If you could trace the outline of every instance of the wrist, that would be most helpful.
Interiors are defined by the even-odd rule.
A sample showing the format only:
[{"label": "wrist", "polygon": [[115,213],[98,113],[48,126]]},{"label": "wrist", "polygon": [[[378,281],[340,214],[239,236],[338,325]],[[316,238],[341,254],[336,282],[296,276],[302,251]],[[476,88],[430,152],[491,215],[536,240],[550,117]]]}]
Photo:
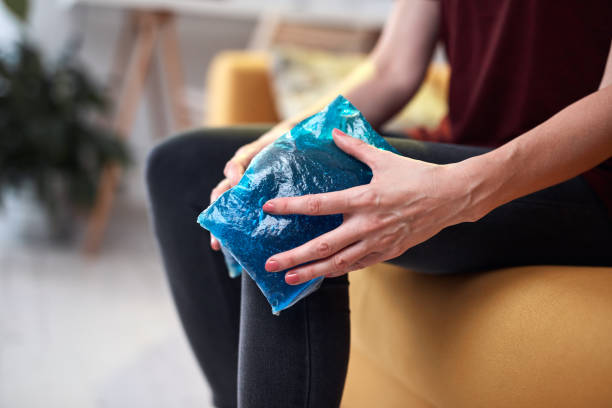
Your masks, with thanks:
[{"label": "wrist", "polygon": [[503,178],[499,176],[496,166],[492,166],[488,157],[482,156],[475,156],[459,162],[447,165],[452,172],[455,181],[461,194],[464,198],[464,204],[458,215],[460,222],[475,222],[482,218],[495,208],[501,204],[499,201],[502,196],[503,187],[504,183]]}]

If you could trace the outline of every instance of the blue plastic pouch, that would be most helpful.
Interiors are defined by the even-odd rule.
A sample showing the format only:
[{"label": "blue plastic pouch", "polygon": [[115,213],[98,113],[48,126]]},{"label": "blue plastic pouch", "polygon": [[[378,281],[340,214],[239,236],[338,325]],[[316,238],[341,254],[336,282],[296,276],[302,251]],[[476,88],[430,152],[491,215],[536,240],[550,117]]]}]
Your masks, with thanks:
[{"label": "blue plastic pouch", "polygon": [[227,249],[222,245],[221,250],[224,256],[226,266],[228,270],[228,273],[231,278],[235,278],[241,275],[242,271],[242,267],[240,265]]},{"label": "blue plastic pouch", "polygon": [[304,120],[264,149],[253,159],[239,183],[223,194],[198,216],[198,222],[218,239],[224,249],[231,275],[238,275],[240,265],[257,284],[271,305],[274,315],[292,305],[317,289],[323,280],[322,276],[296,286],[285,283],[283,272],[269,273],[264,268],[266,260],[273,255],[295,248],[339,226],[342,222],[342,214],[321,216],[289,215],[271,215],[263,212],[262,205],[272,198],[314,194],[341,190],[369,183],[372,177],[371,171],[366,165],[340,150],[333,142],[332,131],[337,128],[380,149],[396,152],[371,126],[357,109],[345,97],[339,96],[320,112]]}]

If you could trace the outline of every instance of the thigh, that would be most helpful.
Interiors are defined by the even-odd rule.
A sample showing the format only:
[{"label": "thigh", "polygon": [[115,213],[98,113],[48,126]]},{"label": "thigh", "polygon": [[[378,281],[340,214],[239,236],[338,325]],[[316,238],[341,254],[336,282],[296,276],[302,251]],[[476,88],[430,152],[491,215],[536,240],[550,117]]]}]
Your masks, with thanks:
[{"label": "thigh", "polygon": [[233,155],[238,148],[254,140],[270,129],[268,126],[249,127],[236,127],[201,129],[195,130],[173,137],[154,148],[148,157],[147,172],[147,182],[149,186],[163,186],[165,197],[170,202],[179,199],[198,210],[203,210],[208,206],[210,192],[223,177],[223,171],[225,164]]},{"label": "thigh", "polygon": [[[612,225],[605,207],[583,179],[576,177],[565,182],[518,199],[497,208],[477,222],[463,223],[446,228],[429,240],[410,249],[390,262],[424,273],[446,273],[471,272],[508,266],[540,264],[587,265],[612,265]],[[390,143],[402,154],[415,159],[442,164],[455,162],[490,151],[485,148],[424,142],[404,139],[389,138]]]}]

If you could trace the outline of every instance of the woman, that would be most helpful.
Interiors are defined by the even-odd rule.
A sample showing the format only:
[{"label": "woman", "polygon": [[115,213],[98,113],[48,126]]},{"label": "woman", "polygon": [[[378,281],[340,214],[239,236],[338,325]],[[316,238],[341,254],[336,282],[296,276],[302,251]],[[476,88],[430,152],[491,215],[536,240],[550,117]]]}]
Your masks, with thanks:
[{"label": "woman", "polygon": [[253,156],[299,120],[321,108],[322,104],[270,130],[209,130],[185,135],[162,144],[152,152],[147,172],[155,226],[175,300],[189,339],[213,392],[215,404],[220,407],[334,407],[340,403],[348,359],[349,324],[347,272],[385,260],[424,273],[454,273],[525,264],[612,265],[612,113],[612,5],[607,1],[516,2],[511,0],[398,0],[381,38],[369,60],[373,69],[368,79],[341,90],[375,127],[380,127],[409,101],[420,85],[438,38],[444,43],[452,71],[449,99],[449,132],[434,132],[424,141],[388,138],[402,155],[380,151],[335,131],[336,145],[372,168],[374,176],[370,184],[335,193],[270,200],[262,209],[273,214],[344,214],[342,226],[297,248],[270,258],[265,267],[271,274],[284,270],[286,283],[297,284],[321,275],[328,277],[318,291],[276,317],[252,281],[244,276],[241,282],[228,279],[217,242],[213,236],[210,249],[205,246],[205,235],[194,222],[212,188],[211,201],[237,183]]}]

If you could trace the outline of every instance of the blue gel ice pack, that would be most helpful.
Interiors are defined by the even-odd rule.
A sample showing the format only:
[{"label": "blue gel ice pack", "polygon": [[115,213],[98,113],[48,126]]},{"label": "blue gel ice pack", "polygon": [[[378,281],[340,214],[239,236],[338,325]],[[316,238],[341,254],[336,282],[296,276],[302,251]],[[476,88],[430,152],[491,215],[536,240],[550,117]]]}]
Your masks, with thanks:
[{"label": "blue gel ice pack", "polygon": [[269,302],[275,315],[292,305],[318,288],[323,278],[319,277],[299,285],[290,285],[285,282],[283,272],[269,273],[264,268],[266,260],[273,255],[295,248],[339,226],[342,222],[342,214],[321,216],[289,215],[272,215],[263,212],[262,207],[265,202],[276,197],[300,196],[341,190],[369,183],[372,177],[369,167],[339,149],[332,140],[332,130],[337,128],[380,149],[396,152],[371,126],[357,109],[345,97],[339,96],[320,112],[304,120],[264,149],[253,159],[239,183],[223,194],[198,216],[198,222],[218,239],[228,257],[226,257],[231,276],[239,274],[241,266],[257,284]]},{"label": "blue gel ice pack", "polygon": [[221,250],[224,256],[226,267],[227,267],[229,276],[233,278],[240,276],[242,272],[242,268],[240,265],[227,249],[222,245]]}]

